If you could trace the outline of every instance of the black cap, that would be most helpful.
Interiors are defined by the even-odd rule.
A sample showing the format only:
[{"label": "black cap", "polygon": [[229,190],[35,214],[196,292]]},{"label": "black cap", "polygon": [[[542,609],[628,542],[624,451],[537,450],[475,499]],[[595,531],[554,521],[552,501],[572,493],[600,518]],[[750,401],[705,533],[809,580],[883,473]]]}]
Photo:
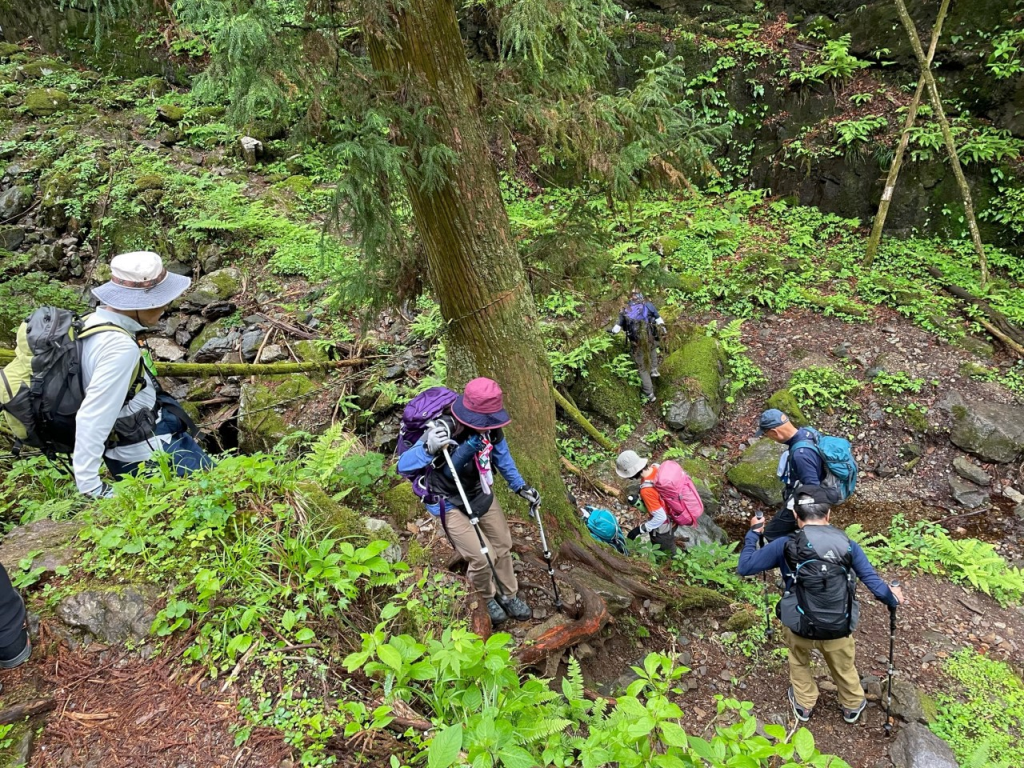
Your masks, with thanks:
[{"label": "black cap", "polygon": [[[833,498],[827,489],[819,485],[802,485],[795,490],[795,506],[799,506],[803,504],[824,504],[831,507],[833,503]],[[806,500],[800,497],[810,497],[810,500]]]}]

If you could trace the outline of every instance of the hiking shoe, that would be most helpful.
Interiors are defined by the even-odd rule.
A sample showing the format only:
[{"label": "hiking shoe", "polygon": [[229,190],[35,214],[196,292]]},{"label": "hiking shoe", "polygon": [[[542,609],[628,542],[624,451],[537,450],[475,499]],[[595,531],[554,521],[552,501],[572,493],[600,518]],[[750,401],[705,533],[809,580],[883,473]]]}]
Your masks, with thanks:
[{"label": "hiking shoe", "polygon": [[526,620],[532,618],[532,611],[526,602],[517,596],[505,601],[505,611],[510,618],[520,621]]},{"label": "hiking shoe", "polygon": [[505,622],[509,618],[505,611],[495,599],[492,598],[487,601],[487,610],[493,627]]},{"label": "hiking shoe", "polygon": [[655,370],[651,372],[652,379],[653,378],[660,378],[660,372],[656,370]]},{"label": "hiking shoe", "polygon": [[651,395],[644,396],[644,399],[646,403],[654,403],[658,400],[655,394],[651,394]]},{"label": "hiking shoe", "polygon": [[859,719],[867,704],[867,700],[865,698],[858,707],[851,709],[842,706],[842,712],[844,721],[849,724],[855,724]]},{"label": "hiking shoe", "polygon": [[797,720],[801,722],[808,722],[813,713],[813,708],[806,708],[797,703],[793,689],[791,686],[788,690],[788,696],[789,702]]},{"label": "hiking shoe", "polygon": [[30,657],[32,649],[31,643],[26,636],[24,648],[10,659],[0,659],[0,669],[12,669],[17,667],[26,662]]}]

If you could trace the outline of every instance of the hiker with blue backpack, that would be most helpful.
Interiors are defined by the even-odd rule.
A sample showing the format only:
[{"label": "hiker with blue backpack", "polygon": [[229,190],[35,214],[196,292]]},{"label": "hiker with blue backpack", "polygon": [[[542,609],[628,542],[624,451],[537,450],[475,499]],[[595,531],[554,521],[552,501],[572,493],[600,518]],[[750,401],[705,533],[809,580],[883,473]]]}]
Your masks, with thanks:
[{"label": "hiker with blue backpack", "polygon": [[852,634],[860,617],[855,585],[858,577],[878,600],[889,606],[892,611],[905,600],[899,586],[887,585],[870,564],[860,546],[839,529],[829,524],[834,490],[818,485],[806,485],[797,489],[793,496],[797,530],[760,548],[764,519],[758,516],[752,517],[738,564],[739,575],[749,576],[779,568],[783,574],[785,591],[777,609],[788,650],[791,686],[788,691],[789,703],[797,719],[802,722],[809,720],[818,701],[819,692],[811,665],[813,650],[818,650],[824,658],[835,684],[844,721],[852,725],[857,722],[867,703],[855,663],[855,643]]},{"label": "hiker with blue backpack", "polygon": [[511,557],[511,531],[493,490],[495,469],[505,479],[512,491],[526,500],[534,513],[540,502],[540,494],[521,477],[502,431],[510,422],[500,386],[488,377],[470,380],[461,396],[443,387],[433,387],[411,400],[403,413],[398,449],[398,472],[409,480],[431,514],[438,517],[455,550],[469,563],[467,575],[472,586],[487,600],[487,610],[493,626],[509,619],[526,620],[532,616],[532,610],[518,594],[518,584]]},{"label": "hiker with blue backpack", "polygon": [[667,330],[664,321],[660,316],[656,307],[638,291],[632,291],[628,305],[621,311],[616,323],[609,331],[613,336],[624,331],[640,376],[644,400],[653,403],[657,399],[654,391],[653,378],[659,378],[659,342]]},{"label": "hiker with blue backpack", "polygon": [[766,543],[789,535],[798,529],[793,510],[795,493],[803,486],[821,486],[828,493],[830,504],[839,504],[849,498],[856,488],[857,468],[850,443],[842,438],[824,435],[810,427],[797,428],[780,409],[768,409],[761,414],[756,437],[765,436],[788,447],[779,462],[777,474],[784,486],[782,507],[763,529],[763,538]]}]

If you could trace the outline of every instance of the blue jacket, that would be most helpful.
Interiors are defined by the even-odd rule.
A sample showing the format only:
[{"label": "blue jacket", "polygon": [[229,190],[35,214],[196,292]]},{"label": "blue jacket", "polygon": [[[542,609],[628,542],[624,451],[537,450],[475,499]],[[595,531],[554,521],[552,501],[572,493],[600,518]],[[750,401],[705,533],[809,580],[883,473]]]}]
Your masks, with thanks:
[{"label": "blue jacket", "polygon": [[[451,457],[476,514],[482,514],[490,505],[490,494],[480,494],[480,483],[475,468],[465,469],[482,445],[479,436],[471,432],[463,437],[462,442],[451,451]],[[527,485],[520,473],[509,450],[508,443],[500,429],[491,432],[492,445],[491,460],[493,468],[504,478],[513,492],[518,492]],[[425,436],[399,457],[398,472],[412,473],[432,463],[437,465],[430,478],[439,473],[450,482],[450,472],[443,456],[432,456],[426,451]],[[463,503],[457,494],[446,494],[448,507],[462,507]],[[427,504],[427,508],[434,516],[439,514],[439,506]]]},{"label": "blue jacket", "polygon": [[793,450],[792,446],[801,441],[815,442],[815,433],[806,428],[800,428],[796,433],[786,444],[790,449],[790,454],[787,471],[787,475],[783,478],[786,488],[786,497],[799,485],[819,485],[827,477],[827,472],[824,462],[816,449],[810,445]]},{"label": "blue jacket", "polygon": [[[760,534],[750,529],[745,536],[744,546],[739,559],[738,573],[743,576],[749,576],[774,569],[779,568],[787,582],[791,577],[791,570],[785,558],[785,547],[791,537],[778,538],[759,549]],[[853,568],[857,576],[878,600],[893,608],[898,605],[898,601],[887,584],[872,567],[862,549],[856,542],[850,541],[850,551]]]}]

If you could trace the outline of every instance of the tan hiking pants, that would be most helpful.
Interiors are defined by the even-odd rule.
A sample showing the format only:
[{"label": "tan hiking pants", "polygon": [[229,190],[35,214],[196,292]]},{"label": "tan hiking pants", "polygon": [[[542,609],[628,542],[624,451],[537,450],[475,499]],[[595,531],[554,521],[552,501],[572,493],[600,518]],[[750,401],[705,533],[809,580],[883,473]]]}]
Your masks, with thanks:
[{"label": "tan hiking pants", "polygon": [[[448,508],[446,512],[446,525],[448,534],[457,551],[469,564],[467,575],[472,586],[484,597],[489,599],[495,596],[496,588],[491,570],[485,557],[481,552],[480,542],[468,516],[459,508]],[[479,517],[479,529],[488,547],[489,555],[508,598],[514,597],[519,590],[510,553],[512,541],[508,524],[495,496],[487,512]]]},{"label": "tan hiking pants", "polygon": [[784,640],[789,650],[788,656],[791,682],[797,703],[806,708],[813,708],[820,694],[811,669],[812,649],[818,649],[823,656],[838,690],[838,698],[843,707],[854,709],[860,706],[865,696],[855,664],[855,642],[853,636],[831,640],[812,640],[795,635],[788,627],[783,627]]}]

